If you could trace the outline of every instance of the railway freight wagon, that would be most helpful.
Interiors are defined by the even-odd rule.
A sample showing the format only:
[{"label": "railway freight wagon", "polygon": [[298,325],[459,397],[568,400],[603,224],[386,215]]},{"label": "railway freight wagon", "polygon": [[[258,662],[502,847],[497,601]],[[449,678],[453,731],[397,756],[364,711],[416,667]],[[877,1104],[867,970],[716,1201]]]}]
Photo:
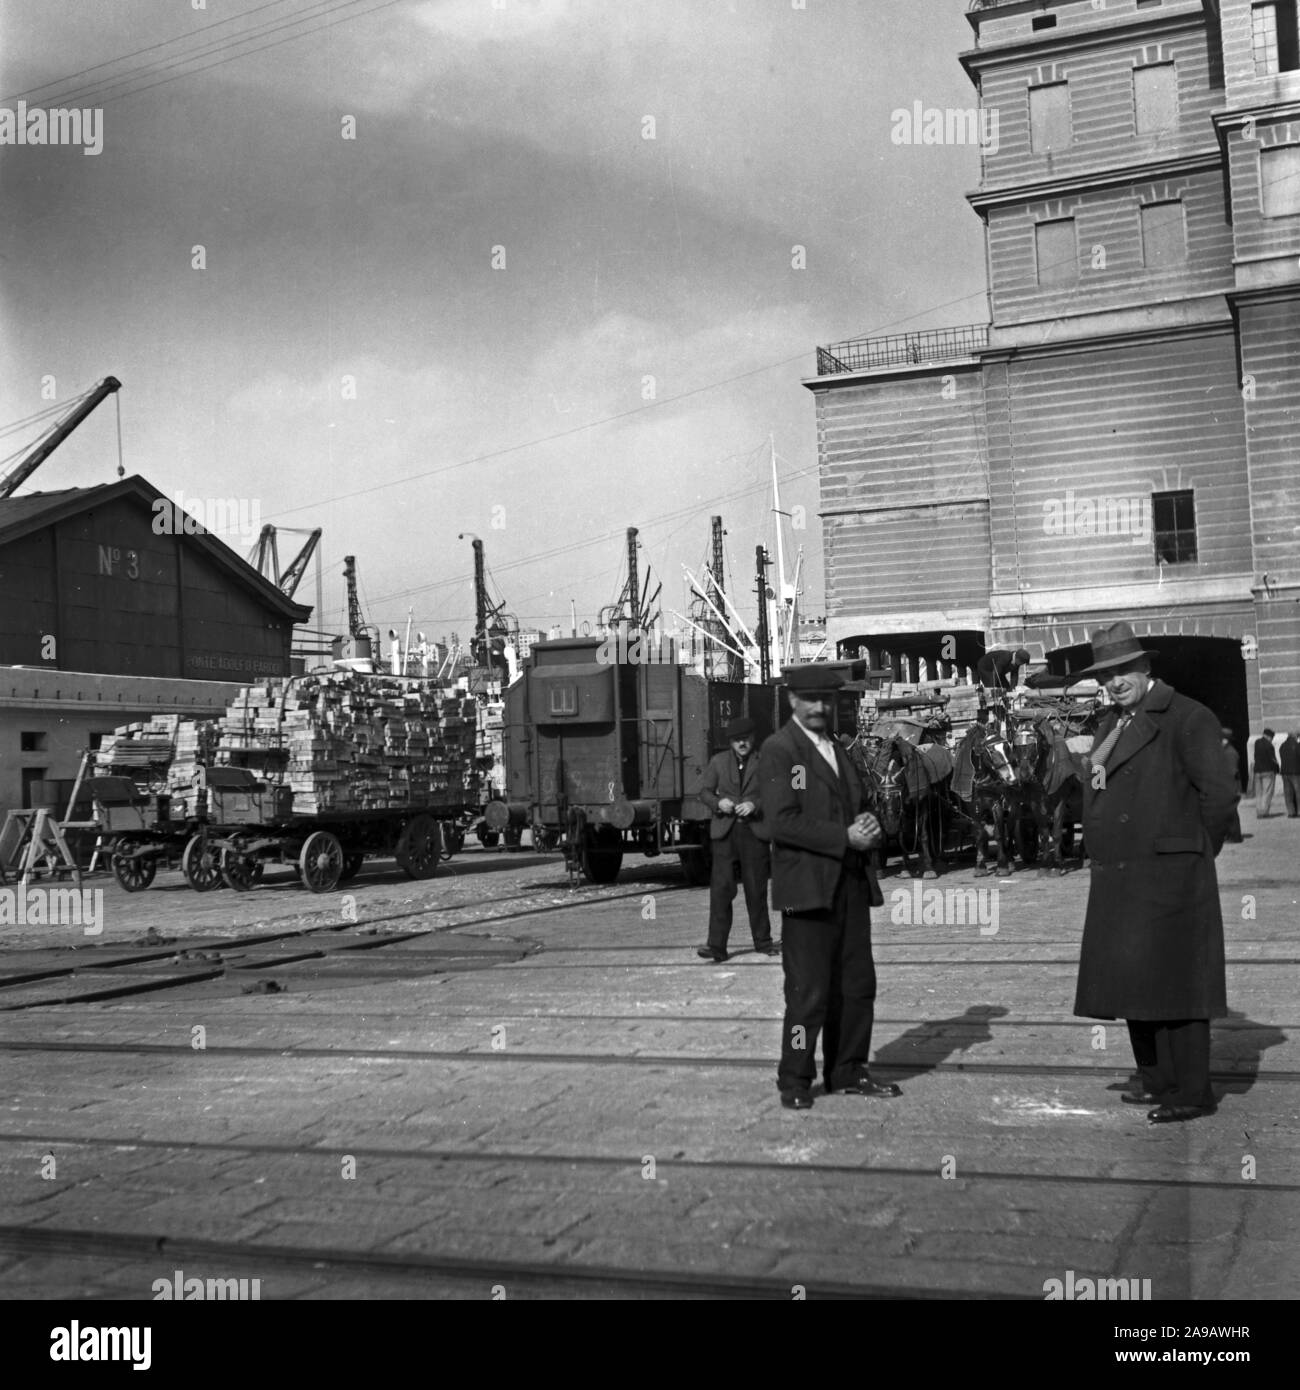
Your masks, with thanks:
[{"label": "railway freight wagon", "polygon": [[[628,660],[640,644],[589,637],[537,643],[504,699],[505,800],[489,803],[485,814],[489,824],[498,830],[532,828],[535,847],[563,847],[569,862],[594,884],[615,881],[625,852],[680,855],[688,880],[708,881],[708,810],[696,795],[710,756],[725,746],[724,729],[731,719],[745,715],[755,720],[760,739],[775,729],[777,691],[774,686],[708,681],[668,659]],[[655,658],[672,650],[666,645],[648,652]]]}]

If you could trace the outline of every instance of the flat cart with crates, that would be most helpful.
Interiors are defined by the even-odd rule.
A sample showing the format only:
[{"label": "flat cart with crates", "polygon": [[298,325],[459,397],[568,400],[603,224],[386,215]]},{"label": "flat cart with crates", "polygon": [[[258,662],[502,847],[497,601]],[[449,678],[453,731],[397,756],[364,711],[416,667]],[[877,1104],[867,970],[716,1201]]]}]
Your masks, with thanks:
[{"label": "flat cart with crates", "polygon": [[[219,721],[173,720],[173,759],[166,769],[167,792],[148,805],[141,788],[114,813],[120,824],[113,842],[115,875],[128,888],[148,887],[159,859],[179,852],[180,866],[192,889],[205,892],[224,884],[243,892],[259,882],[268,863],[293,863],[307,888],[323,893],[356,874],[367,856],[393,855],[410,878],[431,878],[441,860],[458,849],[478,809],[478,778],[473,759],[475,709],[469,697],[427,681],[343,671],[271,680],[241,690]],[[130,726],[116,735],[106,757],[130,760],[132,740],[157,741],[158,729]]]}]

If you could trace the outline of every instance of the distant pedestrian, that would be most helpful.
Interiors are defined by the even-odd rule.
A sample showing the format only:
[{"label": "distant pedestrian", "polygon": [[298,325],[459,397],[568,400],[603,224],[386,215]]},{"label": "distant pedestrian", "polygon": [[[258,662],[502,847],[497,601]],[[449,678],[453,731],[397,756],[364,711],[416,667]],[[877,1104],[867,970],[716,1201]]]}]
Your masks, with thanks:
[{"label": "distant pedestrian", "polygon": [[1295,730],[1289,734],[1282,744],[1279,753],[1279,764],[1287,816],[1295,819],[1300,813],[1300,730]]},{"label": "distant pedestrian", "polygon": [[1223,755],[1221,727],[1209,710],[1151,676],[1150,656],[1127,623],[1120,622],[1092,636],[1093,665],[1075,677],[1096,676],[1116,706],[1098,728],[1091,775],[1084,780],[1083,832],[1091,859],[1091,875],[1074,1012],[1083,1017],[1126,1020],[1142,1086],[1123,1100],[1149,1106],[1148,1122],[1158,1124],[1190,1120],[1211,1112],[1216,1105],[1210,1086],[1210,1019],[1227,1013],[1224,936],[1215,861],[1230,823],[1237,793]]},{"label": "distant pedestrian", "polygon": [[1262,736],[1255,741],[1253,752],[1253,765],[1255,781],[1256,818],[1269,818],[1279,765],[1273,742],[1274,731],[1265,727]]},{"label": "distant pedestrian", "polygon": [[765,832],[771,836],[773,904],[783,912],[782,951],[785,982],[785,1010],[777,1082],[783,1107],[804,1111],[813,1105],[811,1089],[816,1076],[816,1046],[821,1035],[825,1090],[877,1098],[900,1096],[899,1086],[872,1081],[868,1068],[876,992],[876,973],[872,954],[870,908],[884,903],[866,853],[882,842],[881,826],[867,810],[865,790],[853,764],[827,728],[834,698],[844,679],[837,673],[810,665],[789,669],[784,676],[792,712],[792,719],[762,746],[760,775]]},{"label": "distant pedestrian", "polygon": [[728,959],[727,947],[732,924],[738,876],[742,883],[755,951],[767,955],[779,955],[781,945],[773,941],[768,906],[770,852],[768,844],[756,836],[752,827],[762,816],[759,794],[759,764],[755,749],[756,726],[750,718],[733,719],[724,732],[730,747],[709,760],[698,797],[711,809],[710,838],[712,857],[708,942],[696,952],[700,957],[719,963]]},{"label": "distant pedestrian", "polygon": [[1235,801],[1231,824],[1225,838],[1228,842],[1241,843],[1243,839],[1240,820],[1239,807],[1242,791],[1240,756],[1233,743],[1233,730],[1225,726],[1221,729],[1222,745],[1225,764],[1230,774],[1235,795]]}]

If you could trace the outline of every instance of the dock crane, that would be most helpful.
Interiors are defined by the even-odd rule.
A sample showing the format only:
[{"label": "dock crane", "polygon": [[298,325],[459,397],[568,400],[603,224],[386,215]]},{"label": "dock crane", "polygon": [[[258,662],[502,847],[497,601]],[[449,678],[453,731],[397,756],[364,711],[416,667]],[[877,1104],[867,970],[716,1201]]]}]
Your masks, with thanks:
[{"label": "dock crane", "polygon": [[293,528],[279,528],[287,532],[291,531],[295,534],[306,534],[308,538],[298,553],[285,569],[281,570],[279,561],[276,526],[268,522],[262,528],[259,538],[249,556],[249,561],[261,574],[270,579],[288,597],[292,598],[299,586],[311,557],[318,545],[322,534],[322,527],[307,532]]},{"label": "dock crane", "polygon": [[380,636],[378,628],[365,623],[358,595],[356,573],[356,556],[348,555],[344,561],[344,572],[347,595],[349,636],[351,640],[351,657],[356,660],[373,660],[379,648]]},{"label": "dock crane", "polygon": [[0,482],[0,499],[8,498],[38,469],[45,460],[108,396],[121,389],[121,382],[113,376],[107,376],[76,401],[68,412],[57,420],[41,437],[34,446],[23,458]]}]

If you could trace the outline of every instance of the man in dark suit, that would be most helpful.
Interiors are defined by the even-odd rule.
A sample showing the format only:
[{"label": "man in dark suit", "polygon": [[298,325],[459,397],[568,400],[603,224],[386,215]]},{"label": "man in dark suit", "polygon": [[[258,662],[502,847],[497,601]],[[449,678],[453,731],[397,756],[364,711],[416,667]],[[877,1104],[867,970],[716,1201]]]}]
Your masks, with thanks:
[{"label": "man in dark suit", "polygon": [[737,874],[742,882],[755,951],[767,955],[779,955],[781,946],[773,941],[768,908],[769,846],[755,835],[752,825],[760,818],[758,760],[754,753],[755,723],[747,717],[733,720],[724,731],[730,747],[709,760],[698,796],[711,811],[710,834],[712,857],[708,941],[696,954],[715,963],[728,960],[727,945],[731,929]]},{"label": "man in dark suit", "polygon": [[1152,1125],[1190,1120],[1213,1112],[1216,1104],[1210,1086],[1210,1019],[1227,1013],[1224,935],[1215,863],[1236,808],[1237,790],[1223,754],[1220,723],[1207,708],[1151,676],[1150,656],[1126,622],[1093,634],[1093,665],[1075,676],[1101,681],[1115,706],[1099,727],[1084,790],[1083,831],[1092,865],[1074,1012],[1081,1017],[1126,1020],[1142,1086],[1122,1100],[1152,1107],[1146,1117]]},{"label": "man in dark suit", "polygon": [[865,809],[865,792],[856,770],[829,731],[832,701],[843,681],[839,674],[813,665],[789,669],[784,676],[793,718],[762,746],[760,772],[764,832],[772,838],[772,904],[783,912],[782,946],[785,981],[785,1012],[777,1082],[783,1106],[798,1110],[810,1109],[816,1070],[815,1048],[821,1033],[825,1090],[875,1097],[899,1096],[898,1086],[872,1082],[868,1069],[876,984],[870,929],[870,908],[884,903],[866,853],[882,841],[880,825]]},{"label": "man in dark suit", "polygon": [[1262,736],[1255,741],[1253,748],[1253,764],[1257,818],[1268,818],[1271,814],[1271,808],[1279,767],[1276,751],[1273,744],[1274,730],[1265,727]]},{"label": "man in dark suit", "polygon": [[1280,747],[1279,754],[1280,774],[1285,801],[1287,817],[1294,818],[1300,814],[1300,739],[1295,731],[1289,734]]}]

